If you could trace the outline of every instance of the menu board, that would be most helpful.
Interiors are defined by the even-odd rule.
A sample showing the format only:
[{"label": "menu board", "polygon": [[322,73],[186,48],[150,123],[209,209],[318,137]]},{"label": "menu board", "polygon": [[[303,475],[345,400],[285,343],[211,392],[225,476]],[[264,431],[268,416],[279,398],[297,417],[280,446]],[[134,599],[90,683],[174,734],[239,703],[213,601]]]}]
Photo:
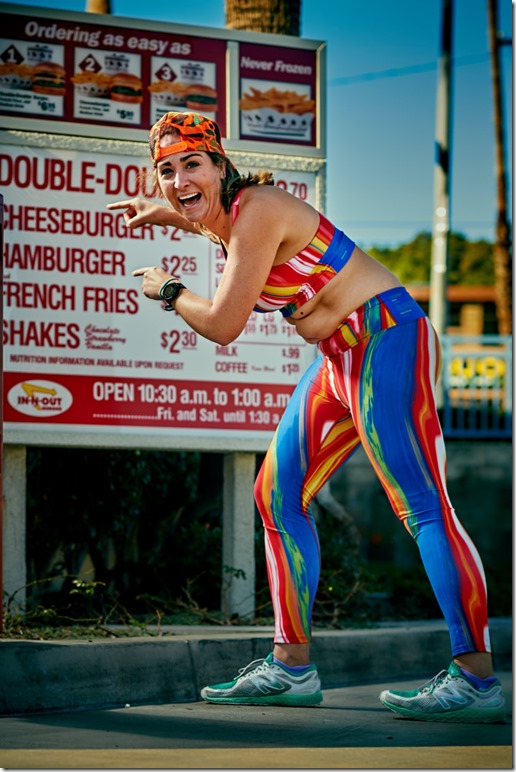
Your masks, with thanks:
[{"label": "menu board", "polygon": [[0,13],[0,27],[5,33],[0,39],[0,110],[2,114],[41,118],[52,121],[65,121],[78,125],[88,123],[98,126],[120,126],[146,130],[168,110],[201,111],[217,121],[225,137],[226,98],[225,75],[226,44],[224,40],[187,35],[100,25],[90,21],[92,15],[82,14],[79,22]]},{"label": "menu board", "polygon": [[[252,313],[242,334],[229,346],[217,345],[200,337],[176,314],[141,294],[141,280],[132,276],[133,269],[153,263],[181,278],[182,282],[199,295],[212,298],[225,266],[221,248],[207,239],[170,227],[144,226],[136,231],[126,228],[121,212],[106,210],[107,203],[137,195],[151,198],[154,191],[147,158],[103,153],[0,145],[0,189],[4,189],[4,420],[7,428],[36,429],[40,433],[94,426],[96,432],[143,430],[149,435],[161,433],[202,436],[262,436],[275,428],[301,374],[315,355],[315,347],[305,343],[279,313]],[[314,174],[295,170],[275,172],[276,184],[313,204],[316,195]]]},{"label": "menu board", "polygon": [[142,141],[151,126],[168,110],[200,112],[217,121],[223,137],[231,143],[245,141],[247,149],[254,144],[263,153],[262,142],[284,151],[292,146],[298,154],[303,147],[306,155],[320,156],[324,154],[320,97],[324,44],[292,37],[159,23],[96,14],[63,12],[0,3],[0,115],[7,117],[6,127],[33,130],[44,121],[44,131],[102,137],[118,138]]}]

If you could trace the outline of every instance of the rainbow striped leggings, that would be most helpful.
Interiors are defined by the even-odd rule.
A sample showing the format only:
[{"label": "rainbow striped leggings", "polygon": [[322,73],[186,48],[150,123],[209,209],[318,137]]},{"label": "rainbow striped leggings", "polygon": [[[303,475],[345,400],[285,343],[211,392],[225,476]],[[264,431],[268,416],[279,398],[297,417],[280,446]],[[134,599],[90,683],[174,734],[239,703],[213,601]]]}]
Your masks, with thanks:
[{"label": "rainbow striped leggings", "polygon": [[362,444],[396,514],[417,542],[427,575],[449,628],[453,655],[475,651],[490,651],[485,578],[480,557],[454,512],[446,490],[444,442],[435,404],[435,386],[440,366],[440,351],[437,337],[426,315],[404,288],[395,288],[372,298],[347,318],[330,338],[319,344],[321,354],[300,380],[288,404],[256,480],[255,499],[264,524],[268,576],[275,616],[275,643],[307,643],[310,639],[312,609],[320,574],[320,549],[316,527],[310,511],[310,502],[336,469]]}]

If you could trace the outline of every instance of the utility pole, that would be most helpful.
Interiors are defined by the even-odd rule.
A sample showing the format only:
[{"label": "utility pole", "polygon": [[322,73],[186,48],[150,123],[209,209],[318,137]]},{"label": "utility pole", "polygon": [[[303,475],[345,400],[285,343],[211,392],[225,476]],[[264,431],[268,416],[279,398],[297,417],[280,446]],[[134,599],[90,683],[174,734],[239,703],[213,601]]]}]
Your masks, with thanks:
[{"label": "utility pole", "polygon": [[511,245],[511,236],[509,223],[507,218],[505,156],[502,97],[499,52],[502,45],[511,45],[512,40],[501,38],[498,33],[497,0],[488,0],[489,32],[489,39],[492,71],[496,157],[497,183],[497,207],[496,240],[493,253],[496,305],[499,331],[500,335],[510,335],[512,331],[512,299],[511,290],[512,282],[511,259],[510,253]]},{"label": "utility pole", "polygon": [[451,56],[453,17],[452,0],[443,0],[442,7],[441,45],[438,69],[434,182],[434,210],[431,258],[429,317],[439,336],[446,331],[447,316],[448,247],[450,224],[450,135]]}]

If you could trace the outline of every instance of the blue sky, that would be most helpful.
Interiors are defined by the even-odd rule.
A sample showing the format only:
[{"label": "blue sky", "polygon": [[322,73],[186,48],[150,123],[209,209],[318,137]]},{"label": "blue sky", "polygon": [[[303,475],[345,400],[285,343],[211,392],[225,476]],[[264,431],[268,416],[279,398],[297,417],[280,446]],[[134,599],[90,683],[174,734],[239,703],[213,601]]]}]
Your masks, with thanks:
[{"label": "blue sky", "polygon": [[[326,214],[362,246],[399,244],[407,241],[422,230],[432,231],[434,201],[434,150],[437,79],[442,7],[441,0],[389,0],[302,0],[301,36],[327,42],[328,154]],[[496,176],[491,69],[488,46],[487,0],[453,0],[454,14],[452,101],[452,126],[451,227],[473,240],[484,238],[494,241],[496,214]],[[224,27],[224,0],[198,0],[190,4],[159,0],[146,4],[136,0],[111,0],[113,15],[211,27]],[[501,49],[509,207],[512,213],[512,44]],[[512,0],[498,0],[500,33],[506,38],[512,37]],[[87,0],[40,0],[25,4],[84,12]]]}]

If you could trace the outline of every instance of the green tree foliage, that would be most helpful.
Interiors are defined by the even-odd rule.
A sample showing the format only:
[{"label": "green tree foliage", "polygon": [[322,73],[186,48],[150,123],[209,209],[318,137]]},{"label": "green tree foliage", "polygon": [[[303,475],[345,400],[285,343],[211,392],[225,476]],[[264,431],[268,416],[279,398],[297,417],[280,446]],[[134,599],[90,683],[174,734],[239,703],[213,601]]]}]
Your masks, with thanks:
[{"label": "green tree foliage", "polygon": [[[493,245],[483,240],[472,242],[468,241],[461,233],[451,233],[449,240],[449,283],[453,285],[457,284],[476,285],[494,285],[493,258]],[[386,248],[376,247],[370,250],[372,256],[378,260],[396,274],[403,283],[408,285],[419,284],[428,284],[430,280],[432,237],[431,233],[423,231],[416,235],[412,241],[394,248]]]},{"label": "green tree foliage", "polygon": [[457,250],[459,259],[455,263],[451,262],[456,274],[450,274],[450,283],[454,284],[477,285],[494,285],[494,274],[492,254],[493,252],[493,245],[485,241],[469,242],[461,236],[461,243]]}]

